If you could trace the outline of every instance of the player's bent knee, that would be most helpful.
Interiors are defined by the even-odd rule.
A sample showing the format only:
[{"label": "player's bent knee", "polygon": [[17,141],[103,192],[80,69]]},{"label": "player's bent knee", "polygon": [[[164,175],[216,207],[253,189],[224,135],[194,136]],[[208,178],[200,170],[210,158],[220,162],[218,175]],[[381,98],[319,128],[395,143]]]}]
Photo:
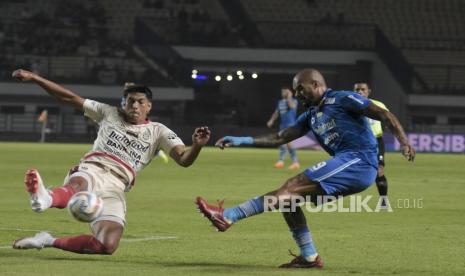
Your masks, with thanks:
[{"label": "player's bent knee", "polygon": [[71,176],[69,179],[68,184],[75,188],[76,190],[81,191],[87,191],[88,189],[88,184],[86,179],[82,177],[78,176]]},{"label": "player's bent knee", "polygon": [[103,220],[99,221],[92,225],[92,229],[96,238],[100,241],[103,246],[102,254],[111,255],[117,250],[121,237],[122,237],[123,229],[122,225],[113,221]]},{"label": "player's bent knee", "polygon": [[293,186],[296,185],[294,178],[293,178],[286,180],[286,181],[277,191],[277,195],[280,196],[290,195]]},{"label": "player's bent knee", "polygon": [[277,192],[278,196],[282,196],[303,195],[308,194],[308,192],[314,189],[318,184],[318,182],[314,182],[312,181],[306,176],[302,173],[298,175],[289,179],[279,188]]},{"label": "player's bent knee", "polygon": [[104,245],[103,250],[103,254],[108,255],[112,255],[118,249],[119,245],[119,241],[107,241],[102,245]]}]

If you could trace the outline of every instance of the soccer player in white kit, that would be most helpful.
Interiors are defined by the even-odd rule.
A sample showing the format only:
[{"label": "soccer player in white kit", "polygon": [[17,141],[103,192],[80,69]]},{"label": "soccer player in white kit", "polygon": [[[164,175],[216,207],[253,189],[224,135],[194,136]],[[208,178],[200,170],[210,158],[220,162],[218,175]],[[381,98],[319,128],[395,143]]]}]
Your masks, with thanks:
[{"label": "soccer player in white kit", "polygon": [[52,237],[48,232],[41,232],[32,237],[23,238],[15,241],[13,245],[14,249],[25,249],[51,247],[82,254],[113,254],[118,247],[125,225],[126,202],[124,192],[129,191],[135,182],[136,174],[149,164],[160,149],[166,152],[181,166],[186,167],[192,165],[198,156],[202,147],[210,140],[210,130],[206,126],[196,128],[192,137],[192,146],[187,149],[179,137],[167,127],[159,123],[149,121],[147,117],[152,107],[152,93],[148,87],[140,85],[132,85],[124,89],[124,103],[122,109],[88,99],[84,99],[61,86],[26,70],[19,69],[13,72],[12,77],[22,81],[32,81],[39,85],[51,95],[62,102],[84,111],[85,116],[89,117],[99,124],[98,136],[94,143],[92,150],[85,155],[76,169],[71,171],[66,178],[63,186],[48,191],[45,187],[43,181],[37,170],[33,169],[28,170],[25,176],[26,190],[30,193],[32,210],[40,213],[50,208],[65,208],[71,197],[79,191],[91,191],[101,197],[104,203],[104,209],[101,215],[91,223],[92,235],[82,235],[70,237],[58,238]]}]

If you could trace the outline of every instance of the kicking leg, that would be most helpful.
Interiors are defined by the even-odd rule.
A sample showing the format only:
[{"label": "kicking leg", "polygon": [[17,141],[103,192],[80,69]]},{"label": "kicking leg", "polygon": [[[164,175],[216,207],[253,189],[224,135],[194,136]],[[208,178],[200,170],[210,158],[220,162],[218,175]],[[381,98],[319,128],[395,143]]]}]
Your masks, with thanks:
[{"label": "kicking leg", "polygon": [[[302,173],[289,179],[278,189],[268,193],[264,196],[257,197],[231,208],[222,209],[222,201],[219,207],[209,205],[203,198],[198,197],[196,201],[200,211],[208,218],[219,231],[225,231],[234,223],[242,219],[264,212],[265,197],[276,197],[276,205],[267,207],[278,208],[280,203],[288,201],[293,201],[293,197],[300,196],[310,196],[314,201],[317,196],[326,194],[320,186],[318,182],[311,181],[305,174]],[[283,214],[296,242],[302,253],[289,263],[281,266],[283,268],[298,268],[323,267],[323,263],[321,259],[318,255],[312,241],[311,235],[306,223],[305,217],[300,207],[297,207],[295,212],[288,212]]]},{"label": "kicking leg", "polygon": [[278,198],[276,206],[267,206],[278,208],[278,201],[291,200],[291,196],[296,196],[317,195],[324,194],[324,192],[317,183],[311,181],[302,173],[289,179],[278,189],[268,193],[264,196],[256,197],[234,207],[223,209],[223,202],[220,202],[219,207],[209,205],[202,197],[197,197],[196,202],[199,209],[213,224],[219,231],[225,231],[234,223],[242,219],[264,212],[265,196]]},{"label": "kicking leg", "polygon": [[25,183],[26,189],[30,194],[32,211],[42,212],[51,207],[61,208],[65,208],[70,198],[77,192],[87,190],[87,181],[85,177],[81,176],[74,176],[70,178],[68,184],[54,189],[51,192],[46,189],[42,179],[38,171],[34,169],[29,169],[26,173],[24,181]]},{"label": "kicking leg", "polygon": [[50,207],[57,208],[61,209],[66,207],[69,201],[74,194],[81,191],[88,191],[88,180],[82,176],[71,176],[67,184],[61,187],[57,187],[50,191],[50,194],[52,198],[52,203]]}]

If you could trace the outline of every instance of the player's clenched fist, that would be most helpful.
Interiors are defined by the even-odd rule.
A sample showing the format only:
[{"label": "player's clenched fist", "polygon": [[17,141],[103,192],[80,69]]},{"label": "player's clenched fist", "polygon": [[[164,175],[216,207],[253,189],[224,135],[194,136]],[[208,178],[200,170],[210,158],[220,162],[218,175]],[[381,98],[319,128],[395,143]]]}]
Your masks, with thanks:
[{"label": "player's clenched fist", "polygon": [[33,73],[29,71],[21,69],[17,69],[19,70],[15,70],[12,74],[12,77],[18,80],[23,81],[29,81],[33,79],[36,74]]},{"label": "player's clenched fist", "polygon": [[205,146],[208,142],[210,138],[211,134],[211,132],[207,126],[203,126],[195,129],[193,136],[192,134],[192,138],[193,144],[195,144],[201,146]]},{"label": "player's clenched fist", "polygon": [[406,157],[408,161],[414,161],[416,153],[414,147],[412,145],[408,144],[402,146],[402,154]]}]

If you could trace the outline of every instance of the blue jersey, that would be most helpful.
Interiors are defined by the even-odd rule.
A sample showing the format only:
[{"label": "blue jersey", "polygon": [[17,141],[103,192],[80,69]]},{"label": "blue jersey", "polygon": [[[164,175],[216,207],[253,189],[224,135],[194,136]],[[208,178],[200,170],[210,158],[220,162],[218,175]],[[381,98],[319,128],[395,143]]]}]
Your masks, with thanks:
[{"label": "blue jersey", "polygon": [[290,108],[289,105],[288,100],[284,99],[278,101],[277,110],[279,112],[280,120],[280,129],[283,129],[291,126],[295,124],[296,120],[297,110],[297,101],[296,99],[292,99],[296,106],[295,108]]},{"label": "blue jersey", "polygon": [[349,91],[335,91],[328,89],[324,94],[320,105],[311,107],[298,118],[295,126],[305,131],[311,130],[322,147],[332,156],[336,156],[343,153],[358,153],[358,155],[371,165],[377,168],[378,164],[377,157],[377,142],[371,130],[366,117],[360,113],[370,104],[370,100],[363,97],[356,93]]}]

